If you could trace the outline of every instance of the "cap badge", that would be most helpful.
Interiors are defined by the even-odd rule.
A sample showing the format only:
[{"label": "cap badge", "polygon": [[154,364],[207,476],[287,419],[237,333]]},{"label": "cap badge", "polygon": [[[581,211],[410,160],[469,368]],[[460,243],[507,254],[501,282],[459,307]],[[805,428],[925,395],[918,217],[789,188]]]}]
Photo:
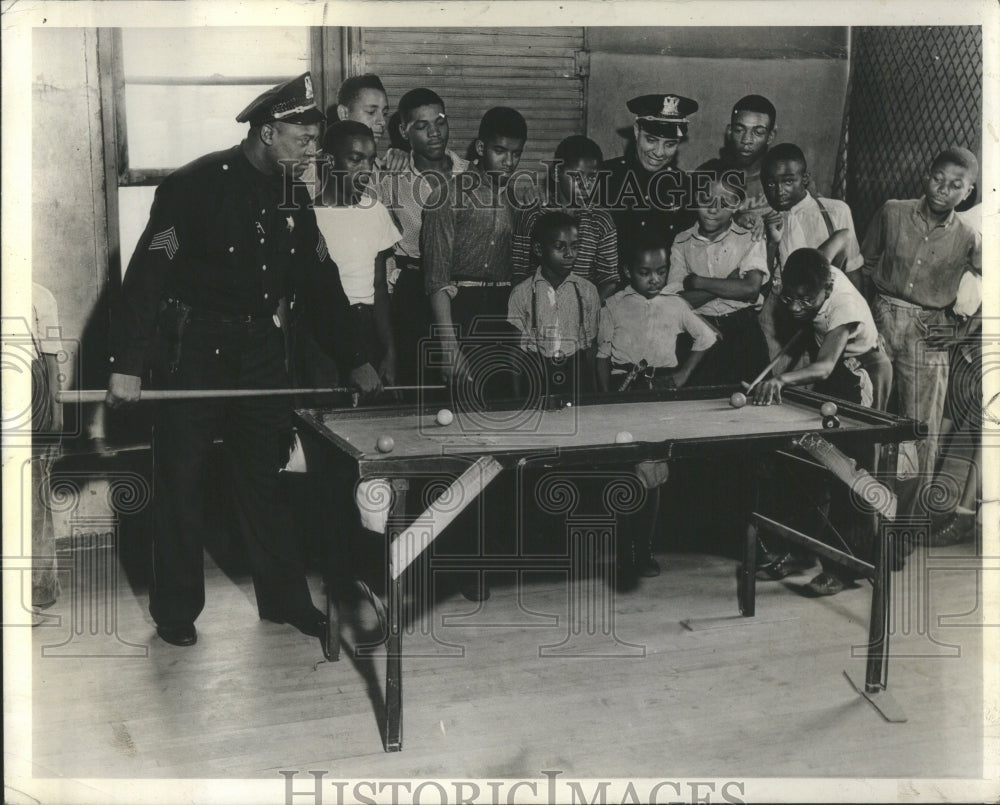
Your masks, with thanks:
[{"label": "cap badge", "polygon": [[305,98],[308,99],[313,99],[314,95],[311,77],[309,73],[304,74]]},{"label": "cap badge", "polygon": [[663,97],[663,103],[661,111],[661,116],[668,117],[677,117],[679,113],[678,112],[679,97],[671,95],[668,95]]}]

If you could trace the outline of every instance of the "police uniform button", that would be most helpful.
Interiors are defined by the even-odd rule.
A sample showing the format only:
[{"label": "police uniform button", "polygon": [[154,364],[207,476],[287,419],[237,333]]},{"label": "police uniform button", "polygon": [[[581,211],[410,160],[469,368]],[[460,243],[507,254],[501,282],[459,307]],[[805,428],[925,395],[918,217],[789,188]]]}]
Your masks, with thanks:
[{"label": "police uniform button", "polygon": [[266,210],[262,208],[261,211],[261,215],[264,215],[266,212]]},{"label": "police uniform button", "polygon": [[644,220],[640,222],[640,225],[644,227],[646,226],[646,221]]},{"label": "police uniform button", "polygon": [[265,243],[265,239],[263,238],[260,239],[260,244],[264,244]]},{"label": "police uniform button", "polygon": [[268,299],[268,294],[266,293],[264,293],[263,297],[265,300]]},{"label": "police uniform button", "polygon": [[228,170],[229,168],[228,164],[223,164],[222,167],[223,170]]},{"label": "police uniform button", "polygon": [[295,248],[291,248],[290,251],[291,254],[295,254]]},{"label": "police uniform button", "polygon": [[220,354],[220,349],[218,348],[215,349],[215,353],[216,355]]},{"label": "police uniform button", "polygon": [[266,264],[263,264],[262,267],[262,271],[266,271],[267,269],[267,268]]},{"label": "police uniform button", "polygon": [[109,358],[109,362],[112,363],[116,362],[115,361],[115,357],[114,356],[110,356]]},{"label": "police uniform button", "polygon": [[233,253],[235,250],[233,246],[230,246],[228,250],[231,253]]}]

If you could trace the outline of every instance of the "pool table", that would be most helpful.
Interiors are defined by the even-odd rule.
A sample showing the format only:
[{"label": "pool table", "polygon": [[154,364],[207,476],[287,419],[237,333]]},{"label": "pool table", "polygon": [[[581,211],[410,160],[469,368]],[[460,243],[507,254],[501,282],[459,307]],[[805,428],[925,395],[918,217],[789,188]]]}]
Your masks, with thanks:
[{"label": "pool table", "polygon": [[[718,386],[661,391],[584,395],[572,400],[545,396],[531,404],[498,403],[481,410],[454,410],[451,424],[439,425],[435,415],[445,404],[390,405],[348,409],[301,409],[296,412],[309,472],[336,474],[341,483],[376,480],[384,487],[376,494],[389,547],[388,603],[380,615],[385,621],[387,657],[385,750],[401,750],[402,684],[401,576],[406,569],[501,472],[517,468],[600,468],[628,472],[640,461],[726,456],[747,467],[751,457],[776,451],[829,471],[850,485],[877,516],[887,514],[886,502],[893,494],[866,472],[863,459],[857,466],[838,449],[875,458],[875,445],[881,445],[886,466],[893,466],[898,443],[920,438],[919,423],[799,389],[784,389],[781,405],[731,407],[730,395],[739,389]],[[874,580],[869,659],[864,694],[872,701],[885,687],[887,584],[886,541],[883,537],[874,565],[862,561],[754,512],[744,534],[737,594],[741,615],[754,615],[755,541],[760,528],[797,542]],[[445,474],[451,486],[439,499],[449,499],[451,506],[432,504],[418,519],[405,515],[409,480],[433,473]],[[332,584],[327,583],[329,630],[323,651],[330,660],[339,658],[339,618]],[[839,427],[825,428],[819,407],[832,400],[838,408]],[[378,441],[391,436],[391,450],[379,450]]]}]

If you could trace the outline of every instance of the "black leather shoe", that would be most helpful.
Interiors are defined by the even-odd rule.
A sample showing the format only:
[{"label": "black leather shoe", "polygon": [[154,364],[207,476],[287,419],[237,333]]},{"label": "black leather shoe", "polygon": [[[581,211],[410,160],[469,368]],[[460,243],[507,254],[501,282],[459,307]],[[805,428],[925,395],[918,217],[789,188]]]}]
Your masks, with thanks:
[{"label": "black leather shoe", "polygon": [[781,580],[792,574],[799,573],[812,566],[812,562],[807,566],[800,560],[791,553],[786,553],[771,564],[763,566],[759,566],[756,572],[756,578],[759,580]]},{"label": "black leather shoe", "polygon": [[315,607],[311,608],[299,613],[259,613],[262,619],[281,624],[288,623],[304,634],[315,637],[321,638],[325,635],[327,627],[327,620],[325,615]]},{"label": "black leather shoe", "polygon": [[157,626],[157,633],[161,639],[170,644],[182,647],[190,646],[196,643],[197,639],[197,633],[194,624],[183,624],[178,626]]},{"label": "black leather shoe", "polygon": [[956,512],[944,518],[933,526],[929,541],[929,545],[933,547],[944,547],[972,541],[975,535],[975,515],[958,513]]}]

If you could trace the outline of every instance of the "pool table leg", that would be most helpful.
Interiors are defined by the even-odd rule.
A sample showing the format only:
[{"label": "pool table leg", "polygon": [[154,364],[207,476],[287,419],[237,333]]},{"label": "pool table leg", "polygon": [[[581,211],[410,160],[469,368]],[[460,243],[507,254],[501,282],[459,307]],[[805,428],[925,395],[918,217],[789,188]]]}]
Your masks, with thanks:
[{"label": "pool table leg", "polygon": [[[388,580],[388,599],[387,658],[385,692],[386,710],[386,722],[384,748],[385,752],[396,752],[402,750],[402,577]],[[392,479],[393,502],[387,527],[389,544],[404,527],[408,481],[404,479]]]},{"label": "pool table leg", "polygon": [[740,614],[746,617],[753,617],[755,613],[756,551],[758,536],[758,528],[752,520],[748,523],[742,549],[742,554],[738,580],[738,598]]},{"label": "pool table leg", "polygon": [[323,652],[326,660],[332,662],[339,661],[341,644],[339,605],[337,591],[339,580],[329,576],[326,585],[326,617],[327,621],[326,634],[323,644]]}]

